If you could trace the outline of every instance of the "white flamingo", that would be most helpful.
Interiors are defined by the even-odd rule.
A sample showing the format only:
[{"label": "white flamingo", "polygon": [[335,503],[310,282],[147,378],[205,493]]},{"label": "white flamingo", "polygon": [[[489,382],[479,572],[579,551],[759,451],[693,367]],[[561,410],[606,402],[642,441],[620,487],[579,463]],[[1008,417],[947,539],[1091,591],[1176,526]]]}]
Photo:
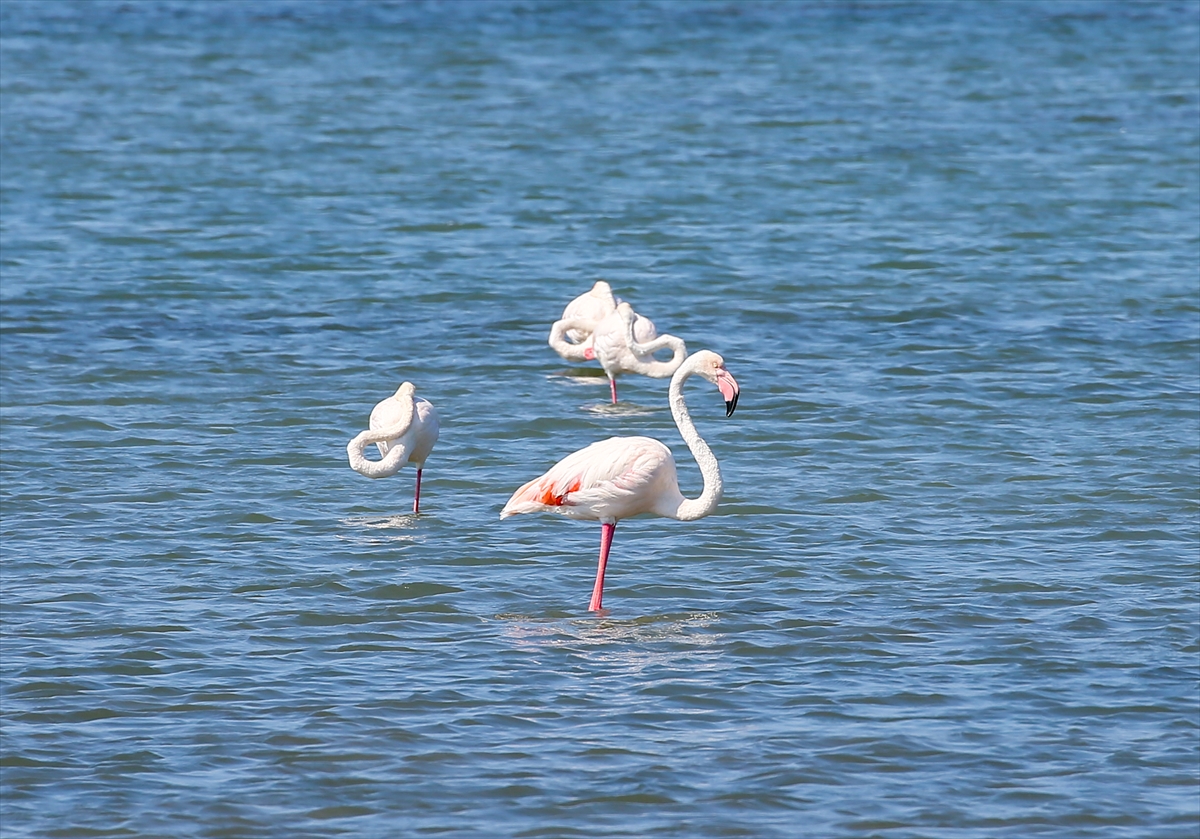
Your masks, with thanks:
[{"label": "white flamingo", "polygon": [[[438,415],[432,403],[423,398],[414,396],[415,386],[410,382],[404,382],[393,395],[379,402],[371,411],[368,430],[360,433],[346,445],[351,468],[366,477],[379,478],[394,475],[408,462],[416,466],[416,484],[413,507],[414,514],[419,512],[420,490],[423,466],[438,439],[439,427]],[[375,443],[383,459],[376,461],[368,460],[364,453],[365,446]]]},{"label": "white flamingo", "polygon": [[[654,378],[665,378],[673,375],[687,356],[686,344],[681,338],[667,334],[659,336],[651,319],[637,314],[627,302],[620,302],[614,311],[597,324],[591,336],[593,353],[609,377],[612,403],[617,404],[616,376],[625,373],[635,373]],[[655,359],[653,353],[668,347],[672,352],[672,358],[666,362]]]},{"label": "white flamingo", "polygon": [[598,570],[588,610],[600,611],[606,566],[617,520],[645,512],[689,522],[711,514],[722,496],[723,485],[717,459],[694,427],[683,396],[683,383],[695,373],[717,386],[726,401],[726,417],[733,414],[741,390],[719,354],[705,350],[691,356],[674,372],[669,389],[669,405],[680,434],[695,458],[703,477],[703,491],[697,499],[686,499],[679,490],[675,461],[669,448],[658,440],[646,437],[615,437],[592,444],[567,456],[542,475],[515,491],[500,513],[502,519],[515,514],[546,511],[559,513],[570,518],[600,521],[602,530]]},{"label": "white flamingo", "polygon": [[589,291],[575,298],[565,307],[562,317],[552,325],[548,343],[565,361],[578,362],[592,359],[591,348],[591,334],[596,325],[616,308],[617,302],[608,283],[604,281],[597,281]]}]

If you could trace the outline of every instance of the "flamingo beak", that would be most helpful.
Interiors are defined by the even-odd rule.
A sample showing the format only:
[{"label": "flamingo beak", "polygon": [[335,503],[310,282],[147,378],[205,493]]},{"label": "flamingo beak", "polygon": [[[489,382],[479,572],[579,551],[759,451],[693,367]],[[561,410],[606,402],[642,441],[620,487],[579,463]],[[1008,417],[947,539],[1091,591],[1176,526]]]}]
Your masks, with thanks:
[{"label": "flamingo beak", "polygon": [[717,377],[716,384],[726,402],[727,417],[732,416],[737,406],[740,393],[740,389],[734,377],[724,369],[720,369],[717,373]]},{"label": "flamingo beak", "polygon": [[587,347],[583,352],[584,358],[588,360],[593,360],[595,357],[595,353],[593,347]]}]

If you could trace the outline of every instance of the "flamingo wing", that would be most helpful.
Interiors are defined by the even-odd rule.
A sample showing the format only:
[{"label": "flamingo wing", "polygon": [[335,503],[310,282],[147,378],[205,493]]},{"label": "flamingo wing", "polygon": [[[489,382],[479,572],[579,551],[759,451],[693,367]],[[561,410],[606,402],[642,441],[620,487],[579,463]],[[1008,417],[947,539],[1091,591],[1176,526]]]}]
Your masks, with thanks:
[{"label": "flamingo wing", "polygon": [[[376,404],[372,410],[369,418],[368,427],[371,431],[378,431],[392,427],[401,421],[404,415],[404,406],[396,396],[391,396]],[[394,443],[398,438],[391,439],[377,442],[376,445],[382,457],[386,456]]]},{"label": "flamingo wing", "polygon": [[575,298],[565,307],[561,321],[580,320],[589,322],[586,327],[577,324],[566,330],[566,335],[576,344],[583,342],[598,322],[615,309],[616,301],[612,294],[610,285],[603,281],[597,281],[589,291]]},{"label": "flamingo wing", "polygon": [[393,395],[379,402],[372,410],[369,419],[368,427],[372,430],[378,430],[388,428],[398,423],[403,416],[403,404]]},{"label": "flamingo wing", "polygon": [[558,512],[570,517],[596,520],[615,519],[652,511],[665,486],[676,486],[674,459],[669,449],[659,441],[645,437],[614,437],[591,445],[566,457],[541,476],[525,484],[514,493],[501,512],[501,518],[521,513],[544,511]]}]

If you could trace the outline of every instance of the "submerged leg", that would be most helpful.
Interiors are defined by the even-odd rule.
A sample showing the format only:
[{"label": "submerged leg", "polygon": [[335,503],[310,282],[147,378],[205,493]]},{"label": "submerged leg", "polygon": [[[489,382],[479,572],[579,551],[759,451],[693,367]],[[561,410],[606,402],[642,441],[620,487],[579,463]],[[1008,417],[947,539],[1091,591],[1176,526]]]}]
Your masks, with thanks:
[{"label": "submerged leg", "polygon": [[416,471],[416,483],[415,488],[413,510],[414,514],[419,512],[420,490],[421,483],[422,469],[418,468]]},{"label": "submerged leg", "polygon": [[601,607],[605,572],[608,556],[615,530],[615,522],[602,522],[601,542],[598,569],[595,583],[588,611],[599,611]]},{"label": "submerged leg", "polygon": [[618,401],[617,396],[617,392],[615,378],[610,378],[610,385],[612,404],[617,404]]}]

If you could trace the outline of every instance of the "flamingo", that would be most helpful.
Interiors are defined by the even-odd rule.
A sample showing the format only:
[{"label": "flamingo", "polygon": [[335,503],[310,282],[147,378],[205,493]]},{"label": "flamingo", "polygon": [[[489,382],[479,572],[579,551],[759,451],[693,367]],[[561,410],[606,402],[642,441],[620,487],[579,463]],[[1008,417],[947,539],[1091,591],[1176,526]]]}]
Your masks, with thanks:
[{"label": "flamingo", "polygon": [[695,373],[717,386],[726,402],[726,416],[733,415],[741,391],[734,377],[726,370],[722,356],[706,349],[687,358],[672,376],[669,391],[670,410],[681,435],[698,464],[703,477],[703,491],[697,499],[684,498],[679,488],[675,461],[669,448],[658,440],[641,436],[612,438],[596,442],[565,457],[544,474],[516,490],[501,511],[500,518],[531,512],[557,512],[570,518],[601,521],[601,539],[598,569],[588,611],[601,610],[605,571],[617,520],[645,513],[691,522],[714,512],[724,489],[717,459],[692,423],[683,395],[683,383]]},{"label": "flamingo", "polygon": [[610,285],[604,281],[597,281],[589,291],[573,299],[565,308],[561,319],[554,323],[547,343],[565,360],[575,362],[590,360],[594,357],[591,353],[591,334],[597,323],[616,308],[617,300],[613,295]]},{"label": "flamingo", "polygon": [[[366,477],[379,478],[394,475],[408,462],[416,466],[416,484],[413,506],[413,513],[419,513],[420,489],[423,466],[438,439],[439,419],[433,404],[424,398],[414,396],[415,386],[410,382],[404,382],[393,395],[379,402],[371,411],[368,430],[360,433],[346,445],[350,467]],[[367,460],[363,449],[370,443],[375,443],[382,457],[379,461]]]},{"label": "flamingo", "polygon": [[[665,378],[673,375],[688,356],[684,340],[672,335],[658,335],[653,322],[635,312],[630,304],[622,301],[616,307],[614,311],[597,324],[591,336],[593,352],[608,376],[613,404],[617,404],[616,376],[623,373],[636,373],[655,378]],[[652,353],[665,348],[671,349],[673,354],[669,361],[658,361]]]}]

